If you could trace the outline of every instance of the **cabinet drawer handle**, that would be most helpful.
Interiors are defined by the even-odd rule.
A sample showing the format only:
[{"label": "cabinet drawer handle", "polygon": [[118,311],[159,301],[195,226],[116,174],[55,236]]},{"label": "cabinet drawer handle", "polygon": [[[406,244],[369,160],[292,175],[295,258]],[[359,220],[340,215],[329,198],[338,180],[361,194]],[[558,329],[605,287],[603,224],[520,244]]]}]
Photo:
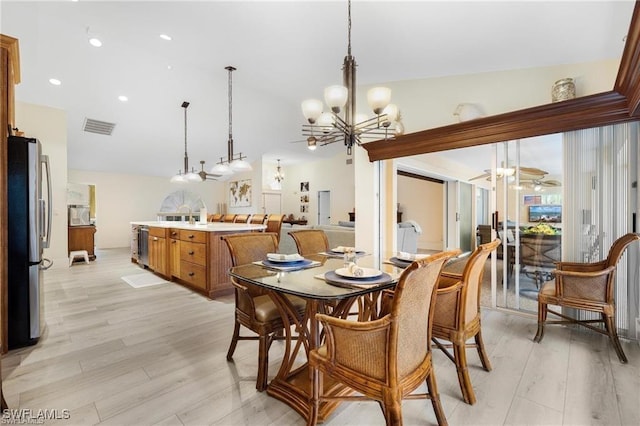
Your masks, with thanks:
[{"label": "cabinet drawer handle", "polygon": [[194,255],[194,251],[191,251],[187,253],[190,255]]},{"label": "cabinet drawer handle", "polygon": [[178,234],[178,233],[174,231],[170,233],[172,234],[170,235],[174,236]]},{"label": "cabinet drawer handle", "polygon": [[176,240],[172,240],[172,244],[176,244],[178,242]]},{"label": "cabinet drawer handle", "polygon": [[192,234],[187,237],[191,239],[193,238],[196,237]]},{"label": "cabinet drawer handle", "polygon": [[158,241],[158,237],[154,237],[153,241]]},{"label": "cabinet drawer handle", "polygon": [[191,277],[192,277],[196,274],[193,272],[189,272],[188,276],[189,275]]}]

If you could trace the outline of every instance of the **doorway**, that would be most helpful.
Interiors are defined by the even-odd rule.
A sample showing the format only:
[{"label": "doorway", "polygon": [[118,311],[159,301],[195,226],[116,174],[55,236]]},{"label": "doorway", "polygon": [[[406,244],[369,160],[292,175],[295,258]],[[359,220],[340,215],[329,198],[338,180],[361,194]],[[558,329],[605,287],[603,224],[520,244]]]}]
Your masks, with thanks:
[{"label": "doorway", "polygon": [[331,220],[331,214],[330,216],[331,208],[331,200],[330,191],[326,190],[318,191],[318,225],[329,225]]},{"label": "doorway", "polygon": [[263,192],[262,197],[262,209],[264,214],[282,214],[282,206],[281,193]]}]

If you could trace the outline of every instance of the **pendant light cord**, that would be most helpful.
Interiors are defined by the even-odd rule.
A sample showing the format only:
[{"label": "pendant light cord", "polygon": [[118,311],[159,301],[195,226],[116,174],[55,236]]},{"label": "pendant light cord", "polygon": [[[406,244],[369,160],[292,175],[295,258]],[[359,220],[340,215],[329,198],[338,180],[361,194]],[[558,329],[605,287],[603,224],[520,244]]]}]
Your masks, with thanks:
[{"label": "pendant light cord", "polygon": [[228,84],[228,110],[229,114],[228,143],[228,162],[231,163],[233,159],[233,148],[232,125],[232,72],[237,69],[231,66],[224,67],[229,71]]},{"label": "pendant light cord", "polygon": [[348,55],[350,58],[351,54],[351,1],[349,0],[348,3]]},{"label": "pendant light cord", "polygon": [[188,165],[188,161],[187,138],[187,109],[190,103],[185,101],[181,104],[184,109],[184,151],[185,149],[184,156],[184,172],[185,176],[188,172],[189,173]]}]

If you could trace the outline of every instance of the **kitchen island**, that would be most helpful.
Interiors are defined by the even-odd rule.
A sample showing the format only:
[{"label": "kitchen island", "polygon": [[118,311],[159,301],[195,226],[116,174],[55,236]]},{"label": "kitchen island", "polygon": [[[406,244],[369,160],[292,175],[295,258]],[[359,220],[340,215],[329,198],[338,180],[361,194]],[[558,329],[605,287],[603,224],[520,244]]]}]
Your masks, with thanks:
[{"label": "kitchen island", "polygon": [[158,275],[182,285],[213,299],[234,292],[227,271],[232,266],[231,259],[226,244],[220,237],[224,235],[247,232],[258,232],[265,229],[265,225],[234,223],[221,223],[191,224],[183,222],[161,221],[140,221],[131,223],[132,234],[131,239],[132,261],[151,270]]}]

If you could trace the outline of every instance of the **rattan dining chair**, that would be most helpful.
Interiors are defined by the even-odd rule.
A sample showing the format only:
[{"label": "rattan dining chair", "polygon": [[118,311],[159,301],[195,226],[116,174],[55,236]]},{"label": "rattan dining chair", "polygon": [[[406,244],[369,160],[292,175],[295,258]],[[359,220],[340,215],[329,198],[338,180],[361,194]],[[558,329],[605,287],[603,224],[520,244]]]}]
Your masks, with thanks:
[{"label": "rattan dining chair", "polygon": [[254,224],[264,224],[265,221],[267,216],[266,214],[252,214],[249,223]]},{"label": "rattan dining chair", "polygon": [[312,230],[306,229],[302,230],[291,231],[287,233],[293,238],[296,245],[298,253],[303,256],[329,251],[329,244],[327,236],[323,230]]},{"label": "rattan dining chair", "polygon": [[225,214],[222,218],[222,222],[231,223],[233,223],[235,219],[236,215],[237,214]]},{"label": "rattan dining chair", "polygon": [[207,216],[207,221],[210,222],[221,222],[223,217],[223,215],[218,213],[214,214],[212,214]]},{"label": "rattan dining chair", "polygon": [[[474,404],[476,399],[470,379],[467,366],[466,347],[476,347],[483,368],[487,371],[491,371],[491,365],[485,350],[481,330],[480,297],[483,277],[486,261],[489,255],[500,243],[500,239],[496,239],[491,242],[480,245],[468,258],[461,274],[443,271],[438,284],[436,305],[433,321],[433,332],[432,341],[455,364],[459,383],[464,401],[469,404]],[[466,343],[473,337],[476,344]],[[444,340],[450,343],[443,343],[439,340]],[[453,354],[448,350],[453,348]]]},{"label": "rattan dining chair", "polygon": [[248,223],[249,219],[249,215],[247,214],[240,214],[236,215],[233,222],[236,223]]},{"label": "rattan dining chair", "polygon": [[280,233],[282,226],[283,220],[285,219],[285,215],[271,214],[267,218],[266,223],[266,227],[265,232],[271,232],[276,234],[278,243],[279,241]]},{"label": "rattan dining chair", "polygon": [[[377,320],[361,322],[342,319],[320,314],[315,316],[323,325],[326,335],[326,344],[310,352],[309,363],[312,369],[312,397],[308,424],[317,424],[319,403],[325,401],[372,399],[379,402],[387,425],[402,425],[401,401],[407,398],[430,398],[439,424],[446,424],[446,420],[440,401],[433,369],[430,342],[433,311],[438,277],[446,260],[460,251],[440,253],[414,262],[403,271],[394,292],[390,312]],[[325,395],[320,394],[320,374],[337,381],[362,394],[361,396],[349,395],[339,391],[335,394]],[[425,380],[429,393],[412,394]]]},{"label": "rattan dining chair", "polygon": [[[266,291],[251,284],[231,277],[231,282],[235,289],[235,324],[232,338],[227,355],[227,360],[231,362],[238,340],[259,340],[258,374],[255,388],[260,391],[266,390],[268,375],[268,352],[273,339],[283,339],[282,334],[277,332],[282,331],[284,326],[279,310]],[[267,253],[273,253],[277,251],[277,242],[276,235],[272,233],[243,233],[222,236],[228,247],[231,257],[233,266],[248,264],[257,261],[266,259]],[[302,318],[306,304],[305,300],[294,296],[289,296],[290,301]],[[240,325],[257,334],[257,336],[240,336]]]},{"label": "rattan dining chair", "polygon": [[[640,234],[628,233],[618,239],[613,243],[605,260],[593,263],[558,262],[554,271],[555,279],[544,284],[538,295],[538,327],[534,342],[540,342],[544,335],[545,324],[578,324],[608,336],[621,362],[627,364],[627,359],[619,340],[616,329],[615,282],[617,264],[628,246],[635,241],[640,240]],[[567,308],[571,308],[600,314],[601,319],[593,319],[579,320],[547,308],[549,304]],[[552,321],[547,321],[548,312],[563,319]],[[594,327],[590,323],[603,323],[604,329]]]}]

